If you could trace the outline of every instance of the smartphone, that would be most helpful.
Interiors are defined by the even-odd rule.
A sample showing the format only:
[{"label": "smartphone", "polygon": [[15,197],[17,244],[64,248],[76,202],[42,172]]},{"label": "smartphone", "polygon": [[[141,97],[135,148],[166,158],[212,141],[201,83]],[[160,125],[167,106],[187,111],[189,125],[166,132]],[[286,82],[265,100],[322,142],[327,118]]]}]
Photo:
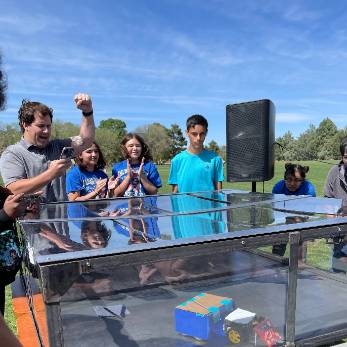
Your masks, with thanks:
[{"label": "smartphone", "polygon": [[60,157],[60,159],[73,159],[75,157],[74,152],[74,151],[73,147],[64,147],[62,150]]},{"label": "smartphone", "polygon": [[22,200],[23,200],[28,204],[26,205],[30,205],[34,203],[38,203],[42,202],[42,199],[40,195],[34,194],[24,194],[21,199]]}]

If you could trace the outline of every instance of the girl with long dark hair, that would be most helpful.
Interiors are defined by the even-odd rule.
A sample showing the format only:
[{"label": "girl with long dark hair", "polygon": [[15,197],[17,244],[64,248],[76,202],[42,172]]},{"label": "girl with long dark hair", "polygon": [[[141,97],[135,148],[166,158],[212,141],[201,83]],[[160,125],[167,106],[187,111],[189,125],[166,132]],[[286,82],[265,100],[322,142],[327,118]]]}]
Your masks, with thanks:
[{"label": "girl with long dark hair", "polygon": [[140,196],[157,194],[158,188],[161,188],[161,181],[160,176],[156,167],[152,161],[152,157],[149,148],[141,136],[134,133],[128,133],[121,142],[121,149],[124,160],[115,164],[113,167],[112,172],[113,177],[119,177],[119,185],[115,188],[114,193],[115,196]]},{"label": "girl with long dark hair", "polygon": [[118,180],[113,177],[109,180],[107,175],[104,171],[106,164],[106,162],[99,146],[96,142],[93,142],[92,146],[82,152],[79,156],[75,158],[76,164],[67,174],[66,181],[66,189],[69,201],[82,201],[99,198],[105,198],[113,195],[113,191]]}]

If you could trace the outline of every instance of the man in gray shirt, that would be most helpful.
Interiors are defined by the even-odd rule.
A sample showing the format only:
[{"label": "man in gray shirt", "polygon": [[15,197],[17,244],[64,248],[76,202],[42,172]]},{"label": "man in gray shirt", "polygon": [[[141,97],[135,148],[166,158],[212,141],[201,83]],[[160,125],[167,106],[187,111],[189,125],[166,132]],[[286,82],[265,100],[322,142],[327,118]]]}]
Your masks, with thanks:
[{"label": "man in gray shirt", "polygon": [[45,201],[49,202],[66,200],[65,177],[65,172],[71,165],[71,159],[60,159],[61,150],[65,147],[73,147],[76,156],[85,149],[91,146],[95,135],[95,126],[93,116],[93,110],[91,98],[86,94],[79,93],[73,97],[77,108],[81,110],[83,115],[79,135],[71,138],[50,140],[53,114],[53,110],[42,103],[23,100],[23,101],[18,113],[19,122],[23,135],[22,139],[17,143],[6,148],[1,157],[0,162],[0,170],[5,186],[15,194],[22,193],[33,193],[42,190]]},{"label": "man in gray shirt", "polygon": [[[334,198],[342,199],[342,204],[340,209],[338,213],[346,217],[347,203],[347,169],[347,137],[341,138],[340,146],[341,160],[338,164],[333,166],[330,170],[327,177],[324,188],[324,196]],[[334,244],[332,252],[331,267],[332,272],[340,272],[347,273],[347,237],[333,237]]]},{"label": "man in gray shirt", "polygon": [[341,159],[339,164],[333,166],[330,170],[327,177],[324,188],[324,196],[334,198],[338,198],[343,199],[347,204],[347,179],[346,181],[347,173],[346,169],[347,165],[347,136],[341,139],[340,147]]}]

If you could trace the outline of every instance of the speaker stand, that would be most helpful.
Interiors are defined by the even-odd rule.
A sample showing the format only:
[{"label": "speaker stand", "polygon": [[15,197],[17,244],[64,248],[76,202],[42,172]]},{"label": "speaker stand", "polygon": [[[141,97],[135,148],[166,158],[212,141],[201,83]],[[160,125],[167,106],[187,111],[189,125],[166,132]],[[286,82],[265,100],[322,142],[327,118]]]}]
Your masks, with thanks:
[{"label": "speaker stand", "polygon": [[255,192],[256,192],[256,182],[252,182],[252,190],[250,191]]}]

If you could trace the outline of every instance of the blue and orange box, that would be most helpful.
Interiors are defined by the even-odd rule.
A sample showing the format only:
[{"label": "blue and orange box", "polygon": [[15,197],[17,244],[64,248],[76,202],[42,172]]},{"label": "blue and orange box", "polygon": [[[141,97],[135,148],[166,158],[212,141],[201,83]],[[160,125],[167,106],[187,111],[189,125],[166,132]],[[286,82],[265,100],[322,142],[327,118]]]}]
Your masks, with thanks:
[{"label": "blue and orange box", "polygon": [[176,331],[181,334],[187,335],[202,340],[207,340],[212,332],[213,333],[221,336],[225,335],[223,328],[224,318],[236,308],[234,302],[231,298],[205,293],[201,293],[175,307],[175,313]]}]

